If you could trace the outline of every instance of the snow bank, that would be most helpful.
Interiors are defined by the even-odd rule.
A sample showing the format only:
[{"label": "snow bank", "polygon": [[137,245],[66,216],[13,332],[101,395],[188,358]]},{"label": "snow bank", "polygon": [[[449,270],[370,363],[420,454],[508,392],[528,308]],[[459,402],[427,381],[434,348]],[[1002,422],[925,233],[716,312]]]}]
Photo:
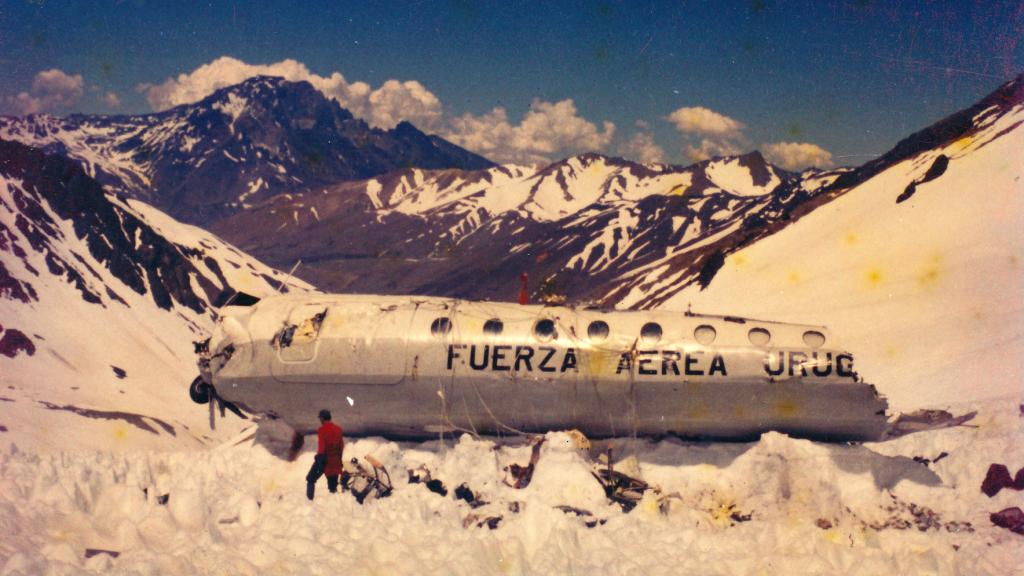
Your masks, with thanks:
[{"label": "snow bank", "polygon": [[[346,458],[372,455],[384,463],[395,483],[392,496],[359,504],[348,494],[328,494],[321,480],[315,502],[304,499],[304,475],[312,459],[309,445],[295,462],[286,462],[250,440],[198,453],[132,453],[77,452],[48,455],[26,453],[13,446],[0,456],[0,575],[48,572],[240,573],[532,574],[536,573],[737,574],[784,573],[819,574],[1007,574],[1024,555],[1024,537],[991,525],[989,513],[1024,504],[1024,493],[1006,489],[989,500],[979,489],[990,462],[1006,463],[1012,472],[1024,465],[1023,420],[1017,403],[982,404],[977,426],[914,434],[895,441],[866,445],[826,445],[770,433],[751,444],[725,444],[623,439],[596,443],[588,452],[578,448],[565,432],[546,435],[530,485],[520,490],[507,485],[509,463],[528,464],[532,448],[523,441],[463,438],[453,442],[402,444],[374,438],[352,440],[346,448]],[[590,471],[611,443],[616,469],[632,471],[654,486],[630,513],[608,500]],[[447,487],[446,497],[408,480],[407,471],[424,467]],[[455,488],[464,482],[484,504],[475,508],[452,496]],[[487,518],[499,518],[489,530]]]}]

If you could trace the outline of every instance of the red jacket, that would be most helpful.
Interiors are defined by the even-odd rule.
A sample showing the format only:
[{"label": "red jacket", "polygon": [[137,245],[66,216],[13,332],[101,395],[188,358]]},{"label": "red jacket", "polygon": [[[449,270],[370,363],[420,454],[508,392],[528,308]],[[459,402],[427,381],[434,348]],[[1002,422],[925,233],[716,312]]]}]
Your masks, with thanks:
[{"label": "red jacket", "polygon": [[324,475],[340,475],[342,471],[342,457],[344,445],[342,428],[330,421],[325,421],[318,430],[318,445],[317,454],[326,456]]}]

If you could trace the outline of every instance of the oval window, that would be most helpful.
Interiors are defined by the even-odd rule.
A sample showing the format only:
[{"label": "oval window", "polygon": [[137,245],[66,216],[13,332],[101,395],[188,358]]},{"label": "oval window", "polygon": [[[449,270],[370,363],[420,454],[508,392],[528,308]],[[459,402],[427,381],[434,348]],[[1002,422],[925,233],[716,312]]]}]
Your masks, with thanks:
[{"label": "oval window", "polygon": [[443,337],[451,331],[451,320],[446,317],[439,317],[434,320],[431,325],[431,334],[438,338]]},{"label": "oval window", "polygon": [[497,335],[502,333],[503,329],[503,324],[501,320],[495,319],[491,319],[486,321],[483,327],[483,332],[486,334]]},{"label": "oval window", "polygon": [[709,345],[713,343],[717,336],[717,331],[713,326],[707,325],[699,325],[694,331],[694,337],[697,341],[699,343],[703,345]]},{"label": "oval window", "polygon": [[658,323],[650,322],[643,325],[641,332],[641,340],[645,343],[651,344],[660,341],[663,333],[661,327]]},{"label": "oval window", "polygon": [[816,331],[806,331],[803,335],[803,341],[808,346],[816,349],[821,347],[825,343],[826,339],[823,333]]},{"label": "oval window", "polygon": [[610,332],[608,324],[601,320],[597,320],[590,323],[587,330],[588,338],[593,341],[602,341],[607,338]]},{"label": "oval window", "polygon": [[537,322],[534,327],[534,333],[537,339],[544,341],[548,341],[557,338],[554,321],[550,319],[544,319]]},{"label": "oval window", "polygon": [[771,339],[771,335],[769,331],[763,328],[754,328],[749,331],[748,336],[750,342],[756,346],[767,346]]}]

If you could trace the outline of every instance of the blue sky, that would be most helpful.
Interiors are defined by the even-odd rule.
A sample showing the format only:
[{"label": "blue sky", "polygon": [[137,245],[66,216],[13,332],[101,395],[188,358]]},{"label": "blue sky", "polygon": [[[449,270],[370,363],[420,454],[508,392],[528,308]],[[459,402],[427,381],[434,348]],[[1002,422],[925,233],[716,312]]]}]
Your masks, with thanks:
[{"label": "blue sky", "polygon": [[[2,0],[0,10],[0,112],[131,113],[152,111],[154,99],[169,105],[205,86],[197,77],[167,88],[175,94],[139,91],[139,85],[157,86],[226,56],[222,66],[267,65],[291,59],[319,78],[341,73],[347,85],[367,86],[366,94],[339,99],[379,126],[399,119],[410,97],[409,120],[498,159],[530,161],[595,148],[604,153],[685,163],[702,153],[745,151],[779,143],[808,144],[828,153],[828,164],[859,164],[886,150],[904,136],[970,104],[1024,70],[1024,9],[1020,2],[925,2],[831,1],[478,3],[473,1],[423,0],[403,3],[333,2],[316,1],[288,3],[109,1]],[[68,78],[52,76],[38,81],[38,73],[57,69]],[[394,85],[373,97],[391,79],[418,85]],[[812,154],[803,160],[823,162],[824,156]],[[669,120],[680,108],[689,111]]]}]

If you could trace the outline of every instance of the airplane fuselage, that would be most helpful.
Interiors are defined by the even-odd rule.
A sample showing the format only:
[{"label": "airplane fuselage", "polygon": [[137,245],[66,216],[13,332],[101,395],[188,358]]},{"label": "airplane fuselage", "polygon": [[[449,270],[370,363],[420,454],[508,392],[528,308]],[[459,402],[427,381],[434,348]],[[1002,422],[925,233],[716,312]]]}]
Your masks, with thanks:
[{"label": "airplane fuselage", "polygon": [[274,413],[301,432],[315,428],[317,410],[328,407],[349,434],[423,438],[442,431],[465,430],[480,433],[531,432],[575,428],[590,436],[678,434],[691,437],[748,438],[768,430],[835,439],[874,439],[884,432],[886,401],[854,373],[853,357],[833,344],[831,334],[823,327],[664,311],[617,311],[486,302],[430,297],[307,294],[267,298],[250,307],[226,307],[200,366],[203,378],[220,396],[256,412]]}]

